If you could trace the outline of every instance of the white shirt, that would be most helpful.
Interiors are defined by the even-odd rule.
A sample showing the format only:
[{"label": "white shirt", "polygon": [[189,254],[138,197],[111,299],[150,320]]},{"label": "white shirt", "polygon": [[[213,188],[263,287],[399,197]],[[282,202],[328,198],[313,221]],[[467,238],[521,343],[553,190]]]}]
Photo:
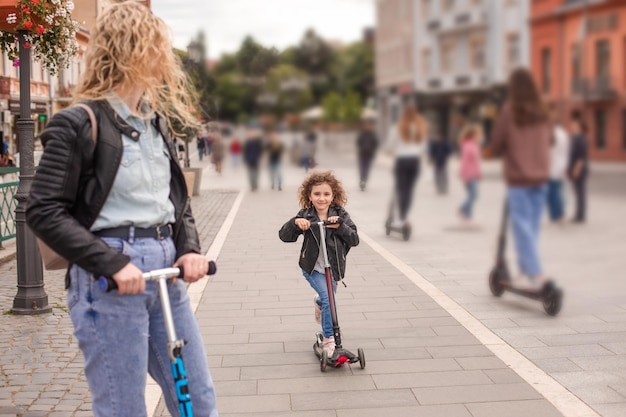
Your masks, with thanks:
[{"label": "white shirt", "polygon": [[553,138],[554,136],[554,142],[551,148],[551,157],[550,178],[556,180],[561,180],[565,178],[568,163],[569,153],[569,149],[570,147],[568,134],[562,127],[558,125],[554,127]]},{"label": "white shirt", "polygon": [[422,143],[412,142],[406,142],[402,140],[397,126],[392,126],[389,132],[386,145],[387,148],[393,150],[396,158],[409,157],[420,157],[422,150]]}]

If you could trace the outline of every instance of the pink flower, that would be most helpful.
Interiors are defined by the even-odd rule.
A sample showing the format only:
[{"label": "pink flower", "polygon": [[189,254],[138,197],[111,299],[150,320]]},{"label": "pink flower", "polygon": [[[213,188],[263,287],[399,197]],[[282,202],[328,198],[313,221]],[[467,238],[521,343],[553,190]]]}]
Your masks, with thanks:
[{"label": "pink flower", "polygon": [[19,58],[16,58],[13,62],[13,67],[19,67],[20,63]]},{"label": "pink flower", "polygon": [[33,25],[33,22],[32,21],[28,21],[24,23],[25,30],[26,29],[31,29]]}]

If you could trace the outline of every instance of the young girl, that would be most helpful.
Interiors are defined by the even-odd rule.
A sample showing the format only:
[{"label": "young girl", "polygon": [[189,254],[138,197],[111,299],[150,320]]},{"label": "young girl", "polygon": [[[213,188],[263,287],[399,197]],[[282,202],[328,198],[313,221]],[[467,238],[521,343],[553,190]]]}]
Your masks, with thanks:
[{"label": "young girl", "polygon": [[480,129],[475,125],[470,125],[461,133],[460,140],[460,154],[461,152],[460,175],[467,191],[467,198],[460,208],[459,212],[462,220],[467,221],[471,220],[473,211],[473,205],[476,199],[477,195],[478,182],[481,176],[480,161],[480,144],[481,138]]},{"label": "young girl", "polygon": [[[301,234],[305,235],[299,259],[299,265],[305,278],[318,295],[314,299],[316,321],[322,325],[323,341],[323,347],[330,357],[334,354],[335,345],[328,293],[324,269],[324,259],[323,254],[319,247],[319,228],[313,223],[319,221],[327,221],[332,223],[326,226],[326,239],[328,255],[334,281],[338,281],[344,278],[346,263],[346,256],[350,248],[359,244],[359,239],[356,227],[343,207],[347,201],[346,194],[340,181],[330,172],[315,172],[306,178],[298,191],[299,201],[301,208],[297,215],[286,222],[279,231],[279,238],[285,242],[295,242]],[[336,292],[336,282],[333,282],[333,292]]]}]

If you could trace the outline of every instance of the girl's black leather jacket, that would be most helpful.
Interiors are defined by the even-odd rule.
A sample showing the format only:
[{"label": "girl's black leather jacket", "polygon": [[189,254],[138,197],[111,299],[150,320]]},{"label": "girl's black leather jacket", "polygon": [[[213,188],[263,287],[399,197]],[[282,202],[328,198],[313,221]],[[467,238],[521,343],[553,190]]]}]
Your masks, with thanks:
[{"label": "girl's black leather jacket", "polygon": [[[86,111],[79,107],[69,107],[54,115],[41,135],[44,151],[33,181],[27,203],[26,220],[35,235],[72,264],[76,264],[97,276],[111,276],[131,261],[128,256],[110,249],[99,237],[90,232],[90,226],[94,223],[108,196],[117,173],[123,153],[122,133],[131,138],[139,138],[139,132],[121,120],[106,100],[86,102],[93,109],[98,123],[98,139],[94,149],[89,117]],[[169,149],[171,177],[170,188],[170,198],[175,208],[176,224],[174,228],[174,239],[178,257],[189,252],[201,253],[199,239],[192,214],[183,174],[176,158],[170,155],[176,155],[164,118],[158,117],[157,126]],[[66,287],[69,278],[66,273]]]},{"label": "girl's black leather jacket", "polygon": [[[338,281],[344,279],[346,264],[346,256],[350,248],[359,244],[359,239],[356,226],[346,211],[341,207],[329,207],[328,217],[339,216],[342,220],[338,229],[326,228],[326,236],[327,250],[334,280]],[[319,221],[315,208],[301,209],[297,214],[283,225],[279,232],[280,239],[285,242],[295,242],[302,233],[304,237],[299,260],[299,266],[309,274],[313,272],[320,251],[320,234],[319,227],[314,224],[304,233],[295,223],[295,218],[304,218],[312,222]]]}]

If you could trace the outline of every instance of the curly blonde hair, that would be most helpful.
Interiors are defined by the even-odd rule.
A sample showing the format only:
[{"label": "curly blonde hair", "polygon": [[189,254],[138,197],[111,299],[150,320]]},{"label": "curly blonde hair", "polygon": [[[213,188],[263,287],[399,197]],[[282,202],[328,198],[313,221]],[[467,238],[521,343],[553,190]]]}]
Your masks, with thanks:
[{"label": "curly blonde hair", "polygon": [[196,98],[192,92],[189,81],[173,48],[169,29],[164,21],[153,14],[149,8],[134,1],[122,1],[117,0],[110,3],[98,18],[90,39],[85,57],[86,69],[77,87],[74,97],[75,102],[85,99],[90,100],[101,100],[112,96],[114,90],[140,86],[146,90],[141,100],[149,105],[151,112],[156,112],[164,116],[172,130],[172,121],[176,120],[185,127],[197,129],[199,124],[189,110],[195,108]]},{"label": "curly blonde hair", "polygon": [[314,186],[326,183],[330,186],[333,196],[332,206],[345,207],[347,200],[347,195],[340,180],[336,178],[332,171],[326,171],[324,172],[314,172],[307,177],[301,185],[298,191],[299,203],[301,208],[307,209],[312,207],[313,205],[310,199],[311,191]]}]

